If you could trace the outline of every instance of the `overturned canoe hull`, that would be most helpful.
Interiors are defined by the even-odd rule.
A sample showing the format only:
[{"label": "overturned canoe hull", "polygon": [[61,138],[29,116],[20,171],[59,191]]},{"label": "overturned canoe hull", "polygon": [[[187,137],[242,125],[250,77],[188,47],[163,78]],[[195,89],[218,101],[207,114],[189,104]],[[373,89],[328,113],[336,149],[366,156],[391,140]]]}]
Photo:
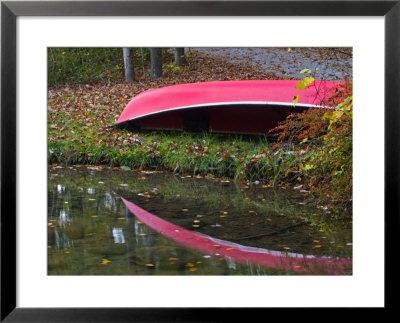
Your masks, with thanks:
[{"label": "overturned canoe hull", "polygon": [[[142,92],[130,101],[118,119],[117,125],[123,127],[130,127],[146,129],[182,130],[193,131],[208,131],[226,133],[264,134],[275,127],[291,113],[302,112],[306,109],[313,108],[325,109],[330,107],[326,104],[327,98],[335,92],[341,83],[324,81],[316,81],[304,90],[299,90],[294,87],[299,81],[281,81],[258,80],[254,81],[221,81],[197,83],[176,85]],[[298,95],[298,101],[294,106],[293,98]]]}]

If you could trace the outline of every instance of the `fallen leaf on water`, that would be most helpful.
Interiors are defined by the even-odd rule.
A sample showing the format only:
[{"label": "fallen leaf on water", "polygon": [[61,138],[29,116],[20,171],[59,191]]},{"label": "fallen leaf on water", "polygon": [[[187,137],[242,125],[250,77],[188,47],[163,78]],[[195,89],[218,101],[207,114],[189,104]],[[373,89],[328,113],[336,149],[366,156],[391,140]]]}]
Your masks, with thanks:
[{"label": "fallen leaf on water", "polygon": [[125,217],[119,217],[118,220],[125,220]]},{"label": "fallen leaf on water", "polygon": [[65,250],[65,254],[70,254],[71,252],[67,250],[66,252]]},{"label": "fallen leaf on water", "polygon": [[200,223],[200,220],[193,220],[194,223]]},{"label": "fallen leaf on water", "polygon": [[232,250],[235,248],[229,247],[225,249],[228,250],[226,251]]},{"label": "fallen leaf on water", "polygon": [[193,272],[197,270],[197,268],[193,267],[188,269],[190,270],[189,271]]},{"label": "fallen leaf on water", "polygon": [[98,216],[94,215],[92,215],[91,218],[98,218]]},{"label": "fallen leaf on water", "polygon": [[185,208],[181,210],[184,212],[190,211],[188,210],[190,209],[185,209]]},{"label": "fallen leaf on water", "polygon": [[216,245],[212,245],[217,249],[221,248],[221,246],[217,244],[214,244]]},{"label": "fallen leaf on water", "polygon": [[227,217],[225,216],[227,215],[221,215],[218,217],[223,218]]},{"label": "fallen leaf on water", "polygon": [[189,267],[193,267],[196,266],[192,263],[187,263],[186,266]]},{"label": "fallen leaf on water", "polygon": [[247,212],[251,213],[255,213],[255,211],[254,210],[250,210]]},{"label": "fallen leaf on water", "polygon": [[106,265],[111,262],[110,260],[106,259],[102,259],[102,260],[101,264]]},{"label": "fallen leaf on water", "polygon": [[176,261],[180,259],[175,257],[171,257],[167,260],[172,261]]},{"label": "fallen leaf on water", "polygon": [[139,236],[146,236],[148,234],[144,233],[140,233]]},{"label": "fallen leaf on water", "polygon": [[154,267],[155,265],[151,263],[146,264],[147,267]]},{"label": "fallen leaf on water", "polygon": [[313,248],[319,248],[323,246],[320,245],[314,245]]}]

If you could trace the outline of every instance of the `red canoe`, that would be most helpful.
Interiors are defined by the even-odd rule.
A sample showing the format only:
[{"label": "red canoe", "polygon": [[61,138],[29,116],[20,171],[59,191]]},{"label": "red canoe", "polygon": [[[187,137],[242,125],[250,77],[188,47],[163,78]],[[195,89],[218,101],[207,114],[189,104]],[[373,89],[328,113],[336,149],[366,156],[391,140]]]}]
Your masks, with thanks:
[{"label": "red canoe", "polygon": [[328,274],[350,274],[344,271],[344,267],[351,265],[352,260],[347,258],[315,257],[315,256],[275,251],[260,248],[250,247],[227,241],[214,238],[198,232],[189,230],[173,224],[154,215],[121,197],[122,200],[131,213],[133,214],[141,221],[152,229],[184,246],[190,247],[204,253],[220,256],[235,260],[242,263],[249,263],[262,265],[267,267],[294,271],[299,272],[309,272],[313,270],[323,271]]},{"label": "red canoe", "polygon": [[[299,82],[295,80],[249,80],[245,81],[220,81],[174,85],[142,92],[130,101],[118,119],[117,125],[138,128],[198,131],[207,130],[214,132],[264,134],[273,128],[289,114],[295,112],[301,112],[308,108],[330,108],[324,104],[328,97],[343,83],[327,81],[315,81],[304,90],[299,90],[294,87]],[[293,98],[299,94],[299,100],[294,107]]]}]

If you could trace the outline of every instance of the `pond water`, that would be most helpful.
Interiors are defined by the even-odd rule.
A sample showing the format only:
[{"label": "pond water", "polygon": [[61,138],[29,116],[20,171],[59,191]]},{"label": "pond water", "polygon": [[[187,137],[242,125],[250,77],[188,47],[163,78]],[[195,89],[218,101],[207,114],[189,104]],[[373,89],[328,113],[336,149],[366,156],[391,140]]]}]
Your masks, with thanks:
[{"label": "pond water", "polygon": [[[352,239],[352,222],[351,209],[338,209],[329,205],[319,205],[309,192],[299,190],[270,188],[258,183],[235,182],[210,176],[206,178],[175,175],[168,173],[115,170],[100,167],[78,166],[64,168],[49,166],[48,192],[48,275],[289,275],[296,274],[319,275],[332,274],[351,275]],[[152,214],[144,217],[132,214],[128,209],[123,199]],[[184,241],[174,237],[175,232],[182,232],[188,238]],[[215,250],[208,250],[200,245],[212,241]],[[162,219],[163,228],[157,228],[158,219]]]}]

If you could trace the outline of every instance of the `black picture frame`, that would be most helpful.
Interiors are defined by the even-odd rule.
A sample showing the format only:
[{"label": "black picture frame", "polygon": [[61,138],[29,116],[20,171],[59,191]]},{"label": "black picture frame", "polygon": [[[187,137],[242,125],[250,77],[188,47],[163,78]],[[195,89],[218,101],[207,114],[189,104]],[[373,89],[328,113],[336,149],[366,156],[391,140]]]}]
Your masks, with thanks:
[{"label": "black picture frame", "polygon": [[[390,262],[396,257],[397,242],[390,243],[390,239],[397,236],[399,232],[399,179],[400,151],[399,147],[400,75],[400,1],[366,1],[323,1],[319,0],[309,1],[195,1],[62,1],[2,1],[1,6],[1,321],[8,322],[136,322],[149,321],[153,322],[226,321],[233,322],[239,319],[238,312],[245,310],[238,308],[97,308],[20,308],[16,306],[17,295],[16,233],[16,193],[17,189],[16,176],[16,136],[17,132],[16,125],[16,53],[16,19],[20,16],[384,16],[385,24],[385,166],[385,304],[384,310],[395,309],[396,303],[391,297],[389,289],[398,285],[398,275],[390,275],[390,270],[395,265]],[[251,312],[250,321],[260,315],[265,315],[264,309],[245,309]]]}]

